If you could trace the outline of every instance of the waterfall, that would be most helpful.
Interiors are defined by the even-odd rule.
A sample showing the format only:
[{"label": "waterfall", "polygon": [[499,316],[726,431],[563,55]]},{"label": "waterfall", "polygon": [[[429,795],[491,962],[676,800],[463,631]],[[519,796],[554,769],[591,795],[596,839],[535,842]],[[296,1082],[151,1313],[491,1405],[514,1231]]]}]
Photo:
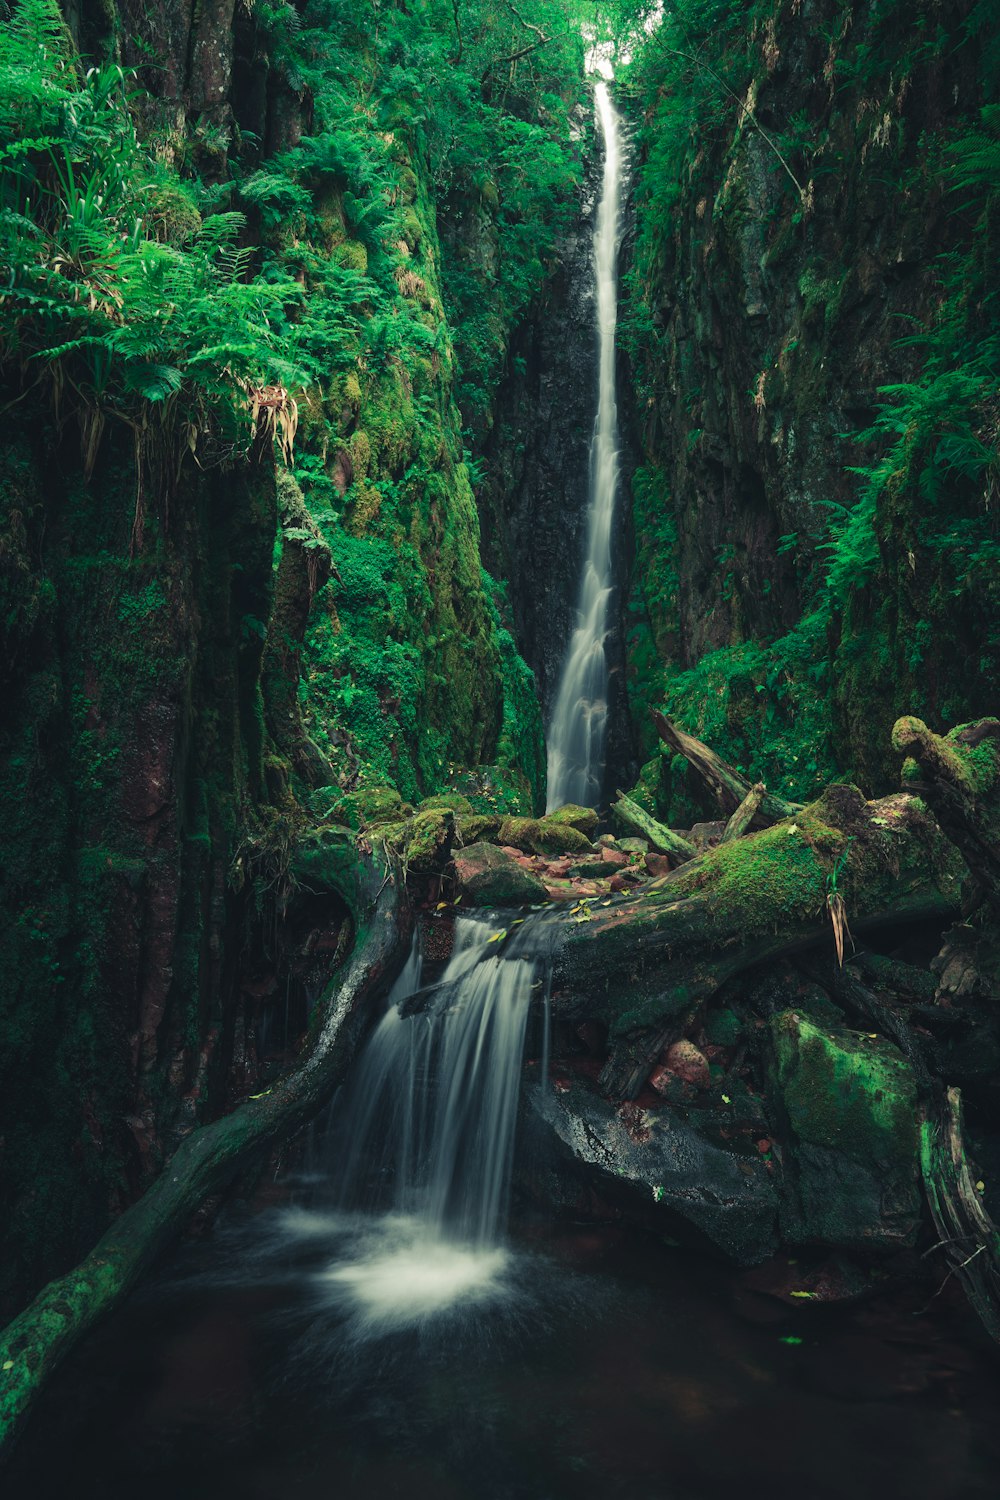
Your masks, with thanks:
[{"label": "waterfall", "polygon": [[501,1239],[509,1186],[522,1053],[539,952],[531,935],[546,919],[529,919],[507,938],[498,919],[457,918],[453,954],[439,982],[423,986],[419,957],[415,954],[390,994],[386,1012],[366,1046],[342,1106],[334,1191],[340,1225],[351,1222],[351,1243],[320,1274],[327,1295],[352,1313],[357,1329],[370,1335],[405,1326],[448,1308],[501,1294],[506,1255]]},{"label": "waterfall", "polygon": [[570,803],[596,807],[602,792],[607,715],[608,677],[605,643],[608,630],[608,606],[612,590],[611,535],[619,472],[617,409],[615,383],[615,338],[617,318],[617,258],[620,232],[622,157],[620,124],[604,81],[595,88],[595,109],[605,148],[603,180],[593,244],[598,342],[598,406],[592,443],[586,553],[575,628],[571,637],[548,733],[548,810]]}]

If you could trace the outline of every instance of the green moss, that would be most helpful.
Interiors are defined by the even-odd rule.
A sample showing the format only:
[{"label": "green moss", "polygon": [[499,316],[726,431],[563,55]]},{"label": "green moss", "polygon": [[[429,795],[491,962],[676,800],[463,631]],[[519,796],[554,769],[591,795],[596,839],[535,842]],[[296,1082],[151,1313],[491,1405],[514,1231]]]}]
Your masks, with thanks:
[{"label": "green moss", "polygon": [[599,823],[598,815],[593,809],[567,804],[546,815],[546,822],[569,826],[575,829],[589,839],[593,838],[596,833]]},{"label": "green moss", "polygon": [[783,1216],[790,1237],[843,1245],[895,1246],[914,1243],[920,1224],[917,1093],[911,1068],[899,1052],[885,1040],[837,1028],[817,1026],[793,1010],[771,1019],[772,1058],[770,1088],[781,1118],[786,1174]]},{"label": "green moss", "polygon": [[498,837],[500,843],[525,851],[539,854],[590,853],[594,852],[592,843],[584,834],[570,824],[547,818],[535,819],[508,817],[502,821]]}]

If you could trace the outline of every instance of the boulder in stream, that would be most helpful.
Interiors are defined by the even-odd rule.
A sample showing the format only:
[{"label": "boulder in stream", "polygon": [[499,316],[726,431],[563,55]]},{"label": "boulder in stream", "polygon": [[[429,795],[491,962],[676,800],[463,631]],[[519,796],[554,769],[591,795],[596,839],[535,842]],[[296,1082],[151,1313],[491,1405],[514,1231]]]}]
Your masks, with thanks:
[{"label": "boulder in stream", "polygon": [[488,843],[475,843],[454,852],[454,865],[456,878],[463,895],[474,905],[488,907],[521,906],[547,901],[548,893],[540,880],[503,849]]},{"label": "boulder in stream", "polygon": [[685,1223],[697,1232],[692,1238],[704,1244],[706,1239],[737,1265],[754,1265],[768,1258],[777,1245],[778,1193],[766,1163],[758,1153],[724,1149],[703,1136],[694,1118],[671,1108],[644,1109],[632,1103],[616,1106],[579,1081],[559,1083],[543,1095],[536,1089],[525,1090],[526,1167],[522,1168],[526,1190],[550,1204],[576,1210],[593,1192],[610,1207],[670,1237],[682,1237]]}]

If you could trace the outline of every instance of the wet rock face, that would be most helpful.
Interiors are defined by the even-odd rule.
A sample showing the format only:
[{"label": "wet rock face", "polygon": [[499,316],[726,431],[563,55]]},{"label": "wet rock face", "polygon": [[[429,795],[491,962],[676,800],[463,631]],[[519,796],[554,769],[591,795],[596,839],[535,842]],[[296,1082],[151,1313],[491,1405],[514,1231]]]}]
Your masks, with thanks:
[{"label": "wet rock face", "polygon": [[[643,524],[636,568],[656,650],[632,662],[640,697],[646,692],[650,663],[662,661],[684,670],[715,650],[747,640],[768,643],[793,628],[814,606],[828,562],[821,551],[834,506],[852,507],[860,490],[850,466],[871,464],[877,449],[851,439],[874,422],[887,384],[914,380],[925,354],[899,330],[930,326],[941,303],[939,257],[965,233],[951,198],[927,178],[928,143],[975,117],[979,91],[966,49],[942,44],[908,76],[886,67],[866,84],[841,82],[853,53],[878,58],[878,6],[846,23],[841,43],[827,42],[833,9],[820,0],[778,18],[768,54],[752,46],[761,129],[780,133],[793,118],[805,121],[811,152],[793,158],[807,191],[802,201],[760,132],[697,134],[683,171],[680,197],[659,237],[657,253],[641,269],[654,350],[644,374],[650,390],[639,437],[656,479],[657,498]],[[889,602],[859,590],[830,649],[837,662],[833,725],[837,758],[861,774],[866,791],[893,786],[898,770],[887,750],[893,718],[913,701],[955,693],[957,671],[969,703],[983,702],[978,651],[948,652],[961,627],[953,602],[916,672],[904,658],[911,631],[937,608],[906,501],[878,529]],[[881,659],[852,672],[851,637],[882,612],[886,623]],[[958,43],[960,5],[948,11]],[[676,585],[657,588],[656,579],[669,573]]]},{"label": "wet rock face", "polygon": [[784,1168],[781,1215],[783,1235],[793,1242],[820,1243],[846,1248],[888,1250],[914,1246],[920,1224],[921,1198],[916,1117],[916,1087],[912,1071],[898,1050],[882,1039],[836,1027],[818,1026],[796,1011],[786,1011],[772,1019],[769,1088],[772,1115],[782,1126]]},{"label": "wet rock face", "polygon": [[[534,670],[545,723],[553,706],[575,617],[584,557],[590,478],[590,448],[597,406],[597,334],[592,242],[603,163],[594,151],[588,161],[579,218],[562,240],[557,268],[537,304],[511,340],[507,376],[494,401],[492,429],[481,440],[486,479],[478,494],[484,563],[494,575],[508,580],[519,650]],[[631,553],[626,497],[633,460],[625,446],[613,544],[619,585],[610,613],[611,629],[607,647],[611,672],[607,779],[631,785],[633,750],[624,683],[623,606],[629,589],[621,574]],[[619,414],[623,417],[630,392],[621,378],[618,387]],[[620,421],[623,444],[630,424]]]},{"label": "wet rock face", "polygon": [[629,1216],[668,1236],[694,1232],[695,1242],[709,1243],[737,1264],[753,1265],[767,1258],[777,1245],[778,1194],[761,1156],[742,1155],[714,1144],[677,1110],[645,1110],[632,1103],[617,1107],[580,1083],[560,1084],[548,1095],[527,1089],[525,1100],[526,1162],[521,1180],[531,1194],[542,1193],[550,1202],[569,1208],[584,1206],[593,1193],[612,1211]]}]

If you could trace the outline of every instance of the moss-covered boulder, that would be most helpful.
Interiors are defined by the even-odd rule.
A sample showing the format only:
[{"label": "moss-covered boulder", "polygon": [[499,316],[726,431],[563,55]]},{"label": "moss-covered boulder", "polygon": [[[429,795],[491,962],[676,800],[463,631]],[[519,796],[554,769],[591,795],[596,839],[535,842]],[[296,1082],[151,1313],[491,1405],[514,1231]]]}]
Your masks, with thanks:
[{"label": "moss-covered boulder", "polygon": [[402,832],[400,852],[407,870],[417,873],[431,873],[443,870],[450,860],[456,828],[454,812],[447,808],[429,808],[419,812],[411,819]]},{"label": "moss-covered boulder", "polygon": [[470,816],[460,816],[458,820],[458,839],[464,845],[470,845],[481,841],[490,842],[497,840],[504,819],[502,815],[490,815],[474,813]]},{"label": "moss-covered boulder", "polygon": [[548,894],[542,882],[519,864],[516,859],[496,846],[483,842],[455,851],[454,862],[456,878],[464,896],[474,905],[495,907],[531,905],[548,900]]},{"label": "moss-covered boulder", "polygon": [[593,809],[571,804],[566,805],[546,814],[546,821],[575,828],[589,839],[593,839],[599,824],[598,814]]},{"label": "moss-covered boulder", "polygon": [[379,825],[399,823],[413,815],[413,806],[404,800],[396,788],[384,784],[359,789],[343,796],[337,801],[333,810],[336,817],[351,828],[361,830]]},{"label": "moss-covered boulder", "polygon": [[418,811],[426,811],[448,809],[459,815],[472,815],[473,807],[468,798],[459,792],[450,791],[437,794],[422,800],[418,805]]},{"label": "moss-covered boulder", "polygon": [[897,1049],[882,1039],[836,1027],[818,1026],[794,1009],[772,1018],[768,1088],[771,1110],[783,1144],[783,1186],[781,1216],[783,1236],[792,1242],[817,1243],[846,1248],[891,1250],[914,1245],[919,1228],[921,1203],[915,1081],[908,1063]]},{"label": "moss-covered boulder", "polygon": [[557,821],[548,817],[537,819],[517,817],[506,817],[501,824],[498,836],[499,842],[526,852],[545,855],[554,854],[586,854],[594,852],[594,847],[588,838],[571,824]]}]

